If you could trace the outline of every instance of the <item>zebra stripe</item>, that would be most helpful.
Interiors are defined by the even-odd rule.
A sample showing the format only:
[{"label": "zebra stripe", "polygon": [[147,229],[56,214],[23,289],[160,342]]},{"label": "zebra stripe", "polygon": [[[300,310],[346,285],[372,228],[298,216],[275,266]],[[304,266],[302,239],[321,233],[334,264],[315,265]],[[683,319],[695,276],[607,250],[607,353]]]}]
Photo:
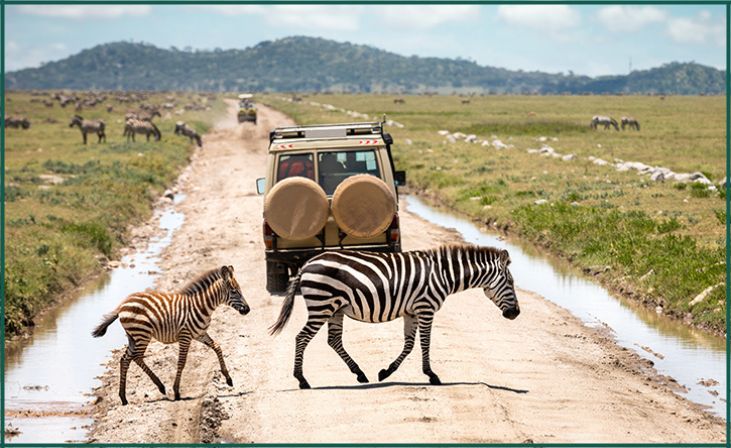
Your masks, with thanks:
[{"label": "zebra stripe", "polygon": [[342,346],[342,316],[365,322],[375,323],[404,318],[404,349],[389,367],[379,372],[379,381],[385,379],[395,371],[413,348],[416,332],[418,327],[422,352],[422,368],[432,384],[440,384],[439,378],[431,369],[429,359],[430,333],[434,315],[441,307],[448,296],[462,290],[480,287],[501,310],[505,318],[514,319],[520,313],[512,277],[508,268],[510,261],[508,251],[487,247],[465,246],[444,246],[433,250],[398,253],[377,253],[348,251],[326,252],[309,260],[290,284],[279,318],[271,328],[271,333],[276,334],[282,330],[291,316],[295,293],[300,288],[308,310],[308,320],[296,338],[294,374],[302,388],[310,388],[302,372],[304,350],[323,324],[328,323],[328,343],[340,356],[361,383],[369,381]]},{"label": "zebra stripe", "polygon": [[108,326],[118,318],[128,336],[128,346],[120,361],[120,378],[119,395],[123,405],[127,405],[126,392],[126,377],[131,360],[139,365],[164,395],[165,387],[159,379],[144,362],[144,352],[153,338],[164,343],[179,343],[179,355],[176,378],[173,386],[176,401],[180,398],[180,382],[187,358],[187,354],[192,340],[197,340],[214,350],[219,360],[221,371],[231,387],[233,383],[225,364],[221,348],[207,333],[213,311],[220,305],[227,304],[243,314],[247,314],[250,309],[241,293],[239,284],[234,277],[232,265],[223,267],[206,272],[176,293],[144,292],[130,295],[111,313],[105,316],[101,324],[96,327],[92,333],[93,337],[100,337],[104,335]]}]

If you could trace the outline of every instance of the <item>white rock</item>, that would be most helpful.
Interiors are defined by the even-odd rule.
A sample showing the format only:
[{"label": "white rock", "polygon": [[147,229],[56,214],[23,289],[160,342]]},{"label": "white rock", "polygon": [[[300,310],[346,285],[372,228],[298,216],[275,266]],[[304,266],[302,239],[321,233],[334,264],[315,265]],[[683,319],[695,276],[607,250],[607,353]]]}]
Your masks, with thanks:
[{"label": "white rock", "polygon": [[604,160],[599,158],[595,158],[592,162],[596,165],[600,166],[604,166],[609,164],[608,162]]},{"label": "white rock", "polygon": [[499,150],[502,149],[507,149],[508,147],[508,145],[507,145],[500,140],[498,139],[496,139],[492,141],[492,146]]},{"label": "white rock", "polygon": [[574,159],[575,157],[575,155],[573,154],[567,154],[563,156],[562,155],[562,160],[565,161],[570,161]]},{"label": "white rock", "polygon": [[538,149],[529,149],[531,148],[527,149],[527,152],[531,154],[536,154],[540,152],[540,150]]},{"label": "white rock", "polygon": [[486,140],[484,140],[483,142],[482,140],[481,146],[485,147],[486,146],[490,146],[490,142]]},{"label": "white rock", "polygon": [[453,133],[452,136],[457,139],[464,139],[466,136],[466,134],[459,132],[455,132],[457,133]]},{"label": "white rock", "polygon": [[664,181],[665,179],[665,174],[661,171],[656,171],[651,174],[650,179],[653,181]]},{"label": "white rock", "polygon": [[450,133],[450,131],[446,130],[439,130],[437,133],[440,135],[445,136],[449,135]]},{"label": "white rock", "polygon": [[535,206],[536,205],[542,205],[547,203],[548,201],[545,199],[538,199],[534,201]]},{"label": "white rock", "polygon": [[476,143],[477,141],[477,136],[474,134],[470,134],[465,137],[465,141],[469,143]]},{"label": "white rock", "polygon": [[448,135],[447,137],[447,141],[450,143],[456,143],[457,139],[452,135]]},{"label": "white rock", "polygon": [[540,142],[546,142],[548,140],[547,137],[543,136],[540,136],[537,140]]}]

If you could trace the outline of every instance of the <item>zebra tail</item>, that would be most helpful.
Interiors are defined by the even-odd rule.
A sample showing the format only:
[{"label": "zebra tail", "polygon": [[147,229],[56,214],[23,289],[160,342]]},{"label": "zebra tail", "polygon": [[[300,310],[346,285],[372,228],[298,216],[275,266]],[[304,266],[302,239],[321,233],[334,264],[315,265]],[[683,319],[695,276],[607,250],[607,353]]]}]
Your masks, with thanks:
[{"label": "zebra tail", "polygon": [[92,331],[92,336],[96,338],[101,337],[105,334],[108,327],[110,325],[117,319],[119,314],[118,310],[117,310],[105,315],[102,322]]},{"label": "zebra tail", "polygon": [[270,335],[277,335],[286,325],[291,316],[294,305],[294,300],[302,275],[302,270],[300,270],[295,278],[290,281],[287,291],[286,296],[281,309],[280,314],[276,322],[269,328],[270,332]]}]

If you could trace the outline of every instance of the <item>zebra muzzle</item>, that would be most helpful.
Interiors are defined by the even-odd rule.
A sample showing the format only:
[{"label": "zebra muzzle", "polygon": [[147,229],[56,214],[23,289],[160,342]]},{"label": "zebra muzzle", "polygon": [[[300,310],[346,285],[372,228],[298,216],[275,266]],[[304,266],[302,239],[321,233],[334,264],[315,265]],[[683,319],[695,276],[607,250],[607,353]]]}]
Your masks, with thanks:
[{"label": "zebra muzzle", "polygon": [[509,308],[503,311],[502,316],[503,314],[503,317],[511,320],[515,319],[520,313],[520,309],[516,306],[515,308]]}]

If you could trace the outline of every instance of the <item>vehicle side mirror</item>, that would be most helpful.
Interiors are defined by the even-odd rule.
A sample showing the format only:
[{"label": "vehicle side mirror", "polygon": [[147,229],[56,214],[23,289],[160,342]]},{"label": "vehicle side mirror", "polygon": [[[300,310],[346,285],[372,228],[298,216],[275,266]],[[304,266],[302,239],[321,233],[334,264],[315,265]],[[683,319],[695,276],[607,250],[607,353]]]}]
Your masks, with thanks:
[{"label": "vehicle side mirror", "polygon": [[396,186],[405,186],[406,184],[406,172],[404,171],[395,171],[394,174],[394,181]]},{"label": "vehicle side mirror", "polygon": [[266,184],[266,178],[258,178],[256,181],[256,186],[257,192],[259,195],[263,195],[265,190]]}]

